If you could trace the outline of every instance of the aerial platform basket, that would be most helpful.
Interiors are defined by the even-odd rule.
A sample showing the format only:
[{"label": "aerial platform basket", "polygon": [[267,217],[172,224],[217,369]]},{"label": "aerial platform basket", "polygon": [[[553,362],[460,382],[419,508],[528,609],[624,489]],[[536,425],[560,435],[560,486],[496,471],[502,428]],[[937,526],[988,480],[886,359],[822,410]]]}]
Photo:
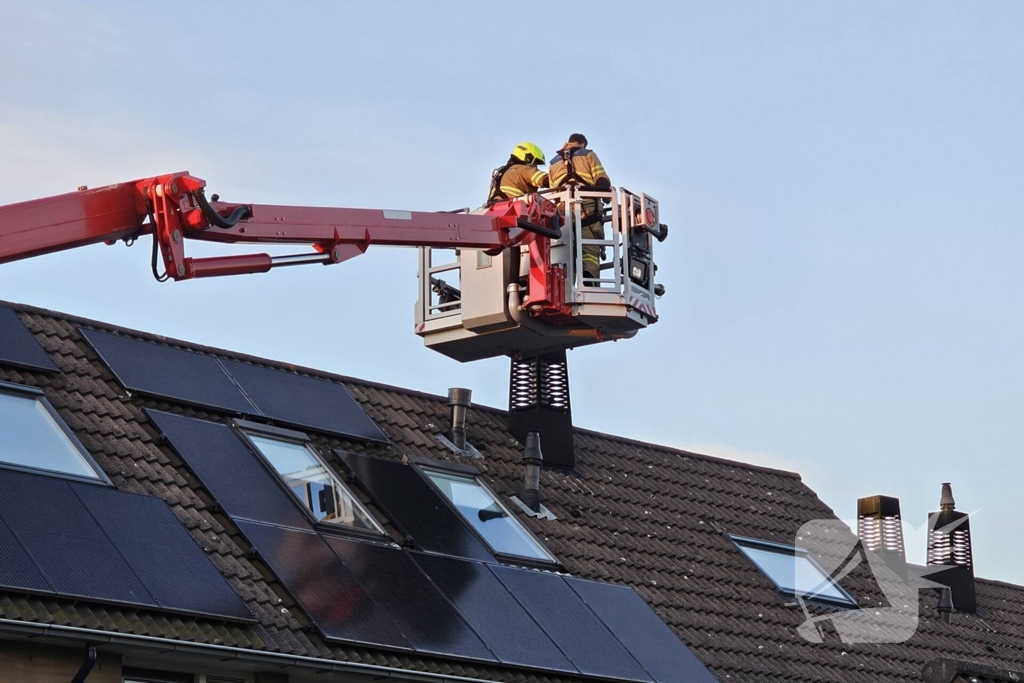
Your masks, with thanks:
[{"label": "aerial platform basket", "polygon": [[[655,281],[654,244],[667,236],[667,226],[660,223],[657,200],[625,190],[594,191],[571,187],[561,191],[544,193],[546,198],[557,203],[564,218],[561,239],[539,239],[495,253],[478,249],[446,249],[423,247],[419,249],[419,293],[415,314],[415,332],[423,338],[426,346],[461,362],[504,355],[515,356],[535,355],[630,337],[657,320],[656,299],[664,291]],[[588,277],[582,268],[584,247],[601,249],[601,269],[598,277]],[[595,215],[594,206],[599,207],[602,230],[585,229],[586,215]]]}]

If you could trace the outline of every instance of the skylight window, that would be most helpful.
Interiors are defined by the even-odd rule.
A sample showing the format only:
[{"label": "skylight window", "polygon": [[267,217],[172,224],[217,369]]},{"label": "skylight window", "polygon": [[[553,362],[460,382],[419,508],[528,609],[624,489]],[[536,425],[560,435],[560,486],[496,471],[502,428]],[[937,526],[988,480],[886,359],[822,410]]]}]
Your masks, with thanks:
[{"label": "skylight window", "polygon": [[38,389],[0,382],[0,463],[10,465],[20,469],[36,469],[73,476],[99,480],[101,475],[82,445],[75,438]]},{"label": "skylight window", "polygon": [[246,436],[284,481],[286,485],[318,522],[383,533],[381,528],[355,496],[350,492],[301,435],[294,439],[246,430]]},{"label": "skylight window", "polygon": [[541,545],[479,480],[474,476],[430,469],[424,469],[425,474],[491,548],[495,553],[545,562],[555,562],[553,557]]},{"label": "skylight window", "polygon": [[798,547],[733,536],[733,540],[746,557],[750,560],[772,581],[781,592],[806,599],[819,600],[852,606],[857,605],[852,597],[837,583],[811,558],[806,550]]}]

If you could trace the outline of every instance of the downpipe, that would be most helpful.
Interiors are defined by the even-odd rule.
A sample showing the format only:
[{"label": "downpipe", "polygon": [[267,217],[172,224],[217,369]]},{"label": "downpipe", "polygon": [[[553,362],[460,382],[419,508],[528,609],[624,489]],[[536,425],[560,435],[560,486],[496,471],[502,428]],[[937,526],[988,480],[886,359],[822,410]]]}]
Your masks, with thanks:
[{"label": "downpipe", "polygon": [[73,678],[71,683],[84,683],[92,671],[97,661],[97,651],[95,645],[88,645],[86,658],[81,665],[78,671]]}]

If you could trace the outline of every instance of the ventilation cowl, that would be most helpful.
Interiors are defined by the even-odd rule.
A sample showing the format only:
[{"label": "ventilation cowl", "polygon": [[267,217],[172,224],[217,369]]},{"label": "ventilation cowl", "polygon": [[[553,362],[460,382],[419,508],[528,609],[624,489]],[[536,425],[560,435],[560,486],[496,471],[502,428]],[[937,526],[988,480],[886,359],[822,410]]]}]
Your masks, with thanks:
[{"label": "ventilation cowl", "polygon": [[902,529],[902,522],[899,498],[877,495],[858,499],[857,533],[865,550],[875,553],[885,561],[886,565],[904,579],[907,578],[905,547]]},{"label": "ventilation cowl", "polygon": [[929,514],[928,525],[927,565],[934,567],[948,566],[948,569],[939,569],[927,575],[930,580],[950,588],[955,609],[962,612],[975,612],[976,605],[972,543],[969,517],[967,513],[955,510],[950,483],[943,483],[940,510]]}]

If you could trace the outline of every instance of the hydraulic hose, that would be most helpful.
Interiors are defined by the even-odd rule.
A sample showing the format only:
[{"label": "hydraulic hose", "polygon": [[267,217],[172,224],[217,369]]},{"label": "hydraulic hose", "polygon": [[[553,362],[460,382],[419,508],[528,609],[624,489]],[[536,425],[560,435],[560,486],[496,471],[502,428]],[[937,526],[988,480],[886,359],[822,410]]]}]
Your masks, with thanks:
[{"label": "hydraulic hose", "polygon": [[247,219],[252,217],[251,207],[244,205],[237,206],[227,217],[221,216],[206,199],[204,191],[201,189],[193,193],[193,196],[196,200],[203,215],[211,225],[219,228],[226,229],[234,227],[239,220]]},{"label": "hydraulic hose", "polygon": [[561,230],[557,227],[550,228],[532,223],[524,218],[519,218],[517,222],[518,227],[533,233],[556,240],[562,238]]}]

